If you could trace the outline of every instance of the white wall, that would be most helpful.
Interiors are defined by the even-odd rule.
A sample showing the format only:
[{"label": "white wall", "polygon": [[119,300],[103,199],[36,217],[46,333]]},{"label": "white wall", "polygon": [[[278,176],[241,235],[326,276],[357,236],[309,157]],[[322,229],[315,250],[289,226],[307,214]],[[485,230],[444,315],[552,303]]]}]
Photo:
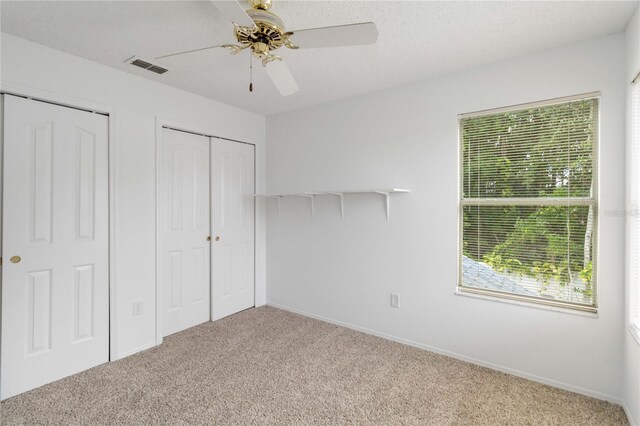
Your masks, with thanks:
[{"label": "white wall", "polygon": [[[211,134],[256,144],[258,191],[263,187],[265,172],[265,121],[264,117],[167,86],[147,80],[7,34],[1,32],[1,78],[3,90],[23,86],[29,90],[34,89],[54,97],[61,96],[104,104],[114,109],[116,154],[116,229],[115,266],[117,335],[116,354],[120,357],[154,345],[156,336],[155,287],[155,124],[156,116],[207,131]],[[265,267],[264,216],[261,205],[258,206],[256,253],[256,304],[265,303]],[[143,301],[145,314],[133,318],[132,302]]]},{"label": "white wall", "polygon": [[[386,223],[381,196],[351,196],[345,200],[345,218],[341,222],[337,200],[330,197],[317,198],[315,218],[311,218],[306,199],[283,199],[280,217],[275,200],[267,203],[267,303],[360,328],[602,398],[617,401],[622,397],[624,244],[624,217],[605,214],[606,210],[624,209],[624,143],[625,137],[624,34],[618,34],[421,82],[267,118],[267,191],[288,192],[395,187],[413,189],[411,194],[393,196],[390,221]],[[457,114],[582,93],[601,90],[600,209],[598,276],[599,318],[455,295],[457,265],[458,151]],[[389,308],[389,293],[400,294],[400,309]]]},{"label": "white wall", "polygon": [[[640,424],[640,344],[630,332],[625,333],[624,350],[624,400],[628,416],[632,424]],[[627,92],[627,153],[631,154],[631,111],[631,98],[630,83],[640,70],[640,7],[636,12],[626,31],[626,51],[627,65],[623,83]],[[626,284],[626,300],[630,299],[630,282],[627,274]],[[630,303],[626,303],[627,323],[628,323]],[[627,259],[630,251],[627,249]],[[626,273],[629,274],[628,267]]]}]

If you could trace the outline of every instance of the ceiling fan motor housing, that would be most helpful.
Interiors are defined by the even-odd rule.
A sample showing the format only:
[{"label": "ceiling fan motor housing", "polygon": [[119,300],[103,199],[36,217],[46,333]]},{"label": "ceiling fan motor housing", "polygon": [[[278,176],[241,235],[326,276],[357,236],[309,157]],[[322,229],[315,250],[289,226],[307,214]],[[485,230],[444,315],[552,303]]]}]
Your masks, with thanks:
[{"label": "ceiling fan motor housing", "polygon": [[[236,38],[241,45],[250,46],[254,54],[263,61],[272,57],[280,59],[268,52],[278,49],[284,45],[294,49],[288,39],[289,34],[285,30],[284,22],[280,17],[264,8],[257,7],[246,11],[247,13],[255,23],[255,27],[248,27],[236,26],[235,31]],[[266,4],[262,1],[261,5]],[[268,4],[270,8],[270,0]]]}]

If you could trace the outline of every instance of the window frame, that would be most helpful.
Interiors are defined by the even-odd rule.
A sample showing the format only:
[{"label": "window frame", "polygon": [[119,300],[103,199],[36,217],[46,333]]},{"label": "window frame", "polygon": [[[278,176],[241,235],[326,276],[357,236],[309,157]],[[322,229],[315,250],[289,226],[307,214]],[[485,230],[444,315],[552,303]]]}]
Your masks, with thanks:
[{"label": "window frame", "polygon": [[[458,115],[458,207],[457,278],[456,293],[460,294],[479,295],[492,300],[522,302],[538,307],[543,306],[597,314],[598,310],[598,261],[599,248],[598,244],[599,232],[599,157],[600,147],[601,93],[596,91],[588,93],[497,108],[466,113]],[[593,233],[592,237],[593,251],[592,269],[593,285],[592,305],[589,305],[522,295],[507,292],[463,286],[463,240],[464,208],[468,206],[500,206],[503,205],[524,205],[541,206],[548,205],[573,206],[580,205],[593,207]],[[464,119],[472,118],[533,108],[538,108],[576,101],[596,99],[595,130],[596,139],[593,145],[593,163],[592,178],[593,192],[591,197],[573,197],[561,198],[539,197],[485,198],[464,198],[464,144],[462,126]]]},{"label": "window frame", "polygon": [[[640,220],[631,216],[639,212],[640,206],[640,183],[633,184],[633,180],[640,178],[640,174],[633,174],[636,156],[640,157],[638,150],[640,150],[640,122],[633,122],[636,117],[640,118],[640,71],[632,82],[630,87],[631,95],[630,97],[631,109],[629,113],[631,119],[630,138],[630,148],[628,168],[632,174],[626,177],[632,181],[627,183],[630,192],[628,200],[630,209],[628,213],[627,225],[631,232],[627,233],[632,235],[636,229],[634,229],[635,222]],[[640,345],[640,300],[634,300],[634,298],[640,298],[640,280],[634,282],[634,273],[635,264],[632,257],[639,254],[634,251],[635,244],[633,238],[631,238],[625,246],[630,251],[626,258],[628,263],[627,268],[628,280],[629,284],[628,293],[629,300],[627,301],[628,311],[628,330]]]}]

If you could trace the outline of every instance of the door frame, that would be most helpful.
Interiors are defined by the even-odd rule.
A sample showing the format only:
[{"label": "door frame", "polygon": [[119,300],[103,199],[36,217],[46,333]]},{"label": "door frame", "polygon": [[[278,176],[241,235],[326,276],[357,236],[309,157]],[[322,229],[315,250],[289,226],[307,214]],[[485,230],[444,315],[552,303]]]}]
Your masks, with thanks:
[{"label": "door frame", "polygon": [[[159,254],[159,239],[160,231],[159,227],[160,213],[161,186],[160,165],[162,151],[162,132],[163,128],[189,133],[209,138],[216,138],[252,146],[253,150],[254,184],[254,192],[257,188],[256,151],[256,144],[215,135],[216,131],[213,129],[205,129],[198,126],[183,123],[157,116],[156,117],[155,146],[156,157],[155,158],[155,176],[156,180],[155,203],[155,275],[156,311],[156,345],[160,345],[163,341],[162,318],[162,289],[160,289],[159,278],[160,274],[158,258]],[[253,233],[254,245],[254,257],[253,255],[254,269],[253,283],[254,291],[254,307],[255,305],[256,281],[256,250],[257,210],[256,203],[254,203],[253,215],[254,221],[254,229]],[[213,284],[211,273],[209,281],[210,291]],[[211,322],[211,309],[209,309],[210,315]]]},{"label": "door frame", "polygon": [[[108,147],[108,216],[109,250],[108,255],[109,311],[109,362],[119,359],[117,347],[118,337],[117,316],[117,280],[116,255],[117,203],[116,192],[117,184],[116,165],[117,153],[116,146],[115,127],[117,112],[112,106],[69,96],[62,95],[48,91],[2,80],[0,84],[0,95],[11,95],[25,98],[32,100],[108,116],[108,135],[107,139]],[[0,191],[2,187],[1,178],[3,174],[3,162],[0,160]],[[0,134],[0,148],[2,148],[4,134]],[[4,107],[0,119],[0,121],[4,122]],[[0,267],[0,289],[2,281],[2,271]],[[0,219],[0,229],[4,225]],[[0,302],[0,314],[3,307]],[[0,251],[2,245],[0,240]],[[0,207],[0,216],[2,211]]]}]

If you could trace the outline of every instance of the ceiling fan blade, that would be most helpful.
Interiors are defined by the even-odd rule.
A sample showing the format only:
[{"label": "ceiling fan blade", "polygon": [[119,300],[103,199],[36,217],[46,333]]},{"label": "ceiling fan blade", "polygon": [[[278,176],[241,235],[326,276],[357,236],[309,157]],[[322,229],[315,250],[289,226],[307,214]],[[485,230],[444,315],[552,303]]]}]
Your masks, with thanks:
[{"label": "ceiling fan blade", "polygon": [[222,15],[228,19],[232,22],[240,26],[249,27],[253,27],[255,26],[254,22],[251,18],[246,12],[244,7],[236,0],[227,0],[213,1],[212,2]]},{"label": "ceiling fan blade", "polygon": [[227,49],[225,49],[220,45],[215,45],[217,46],[212,46],[201,48],[184,51],[183,51],[153,58],[156,59],[163,59],[181,55],[204,51],[212,49],[219,49],[210,53],[218,53],[221,55],[225,53],[228,53]]},{"label": "ceiling fan blade", "polygon": [[299,91],[299,87],[285,62],[276,60],[267,64],[265,68],[267,73],[282,96],[289,96]]},{"label": "ceiling fan blade", "polygon": [[374,23],[370,22],[308,29],[293,31],[289,39],[294,45],[303,48],[313,48],[328,47],[349,46],[373,44],[377,41],[378,36],[378,32]]}]

